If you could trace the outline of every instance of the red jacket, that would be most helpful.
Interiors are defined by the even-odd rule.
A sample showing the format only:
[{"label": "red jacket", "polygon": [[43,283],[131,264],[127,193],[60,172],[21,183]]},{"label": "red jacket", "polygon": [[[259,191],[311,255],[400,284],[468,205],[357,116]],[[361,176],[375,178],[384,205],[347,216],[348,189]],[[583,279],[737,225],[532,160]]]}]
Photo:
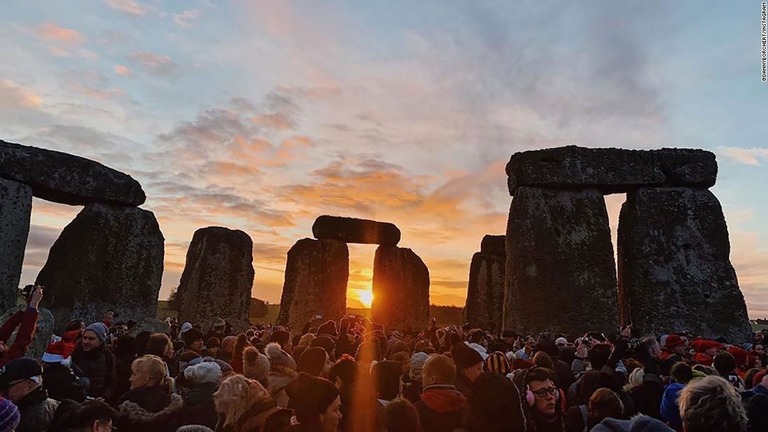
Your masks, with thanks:
[{"label": "red jacket", "polygon": [[19,327],[18,333],[13,343],[0,358],[0,367],[17,358],[25,356],[34,336],[39,313],[37,309],[28,306],[26,309],[18,311],[7,320],[0,328],[0,341],[7,342],[16,328]]}]

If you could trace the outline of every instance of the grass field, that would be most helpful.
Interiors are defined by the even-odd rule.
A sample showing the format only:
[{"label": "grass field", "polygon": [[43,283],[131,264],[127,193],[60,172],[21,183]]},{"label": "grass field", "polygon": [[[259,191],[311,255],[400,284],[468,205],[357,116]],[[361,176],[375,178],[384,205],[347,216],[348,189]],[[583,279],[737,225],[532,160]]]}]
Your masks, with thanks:
[{"label": "grass field", "polygon": [[[457,307],[430,305],[430,318],[435,317],[439,325],[458,325],[462,324],[461,319],[462,309]],[[250,317],[250,322],[255,323],[274,324],[278,316],[280,305],[268,305],[268,314],[262,317]],[[169,317],[177,317],[177,312],[172,310],[168,309],[168,301],[158,301],[158,309],[157,318],[162,319]],[[352,314],[370,317],[370,309],[356,308],[347,308],[347,313]]]}]

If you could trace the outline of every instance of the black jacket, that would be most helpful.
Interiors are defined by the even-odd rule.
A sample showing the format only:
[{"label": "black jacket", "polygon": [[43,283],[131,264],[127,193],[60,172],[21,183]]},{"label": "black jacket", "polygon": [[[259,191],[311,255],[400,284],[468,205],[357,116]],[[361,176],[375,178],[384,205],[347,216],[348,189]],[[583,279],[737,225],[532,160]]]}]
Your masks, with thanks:
[{"label": "black jacket", "polygon": [[101,397],[111,404],[116,398],[115,392],[117,382],[114,356],[103,345],[91,351],[85,353],[79,345],[72,355],[73,363],[78,367],[89,380],[90,384],[87,392],[87,396],[95,398]]},{"label": "black jacket", "polygon": [[20,422],[16,429],[16,432],[37,432],[47,430],[50,423],[60,402],[48,398],[48,394],[44,388],[40,386],[19,400],[16,404],[20,412]]},{"label": "black jacket", "polygon": [[44,384],[50,398],[60,401],[66,399],[82,402],[86,399],[86,390],[77,377],[69,368],[58,363],[53,364],[46,364],[42,375]]},{"label": "black jacket", "polygon": [[183,404],[181,397],[175,394],[170,394],[160,386],[152,386],[131,390],[125,394],[118,407],[119,415],[115,425],[120,432],[174,432],[178,427],[178,414],[182,410]]}]

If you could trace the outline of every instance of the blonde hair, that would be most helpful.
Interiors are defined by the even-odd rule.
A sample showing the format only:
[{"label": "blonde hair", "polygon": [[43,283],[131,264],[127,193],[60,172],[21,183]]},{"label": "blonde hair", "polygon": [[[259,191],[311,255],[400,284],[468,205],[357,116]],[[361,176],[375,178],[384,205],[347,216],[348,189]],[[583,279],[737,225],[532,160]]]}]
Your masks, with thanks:
[{"label": "blonde hair", "polygon": [[159,357],[155,355],[145,355],[134,360],[131,366],[131,371],[134,373],[141,373],[145,375],[155,384],[165,387],[170,392],[172,384],[169,379],[168,374],[168,369],[166,363]]},{"label": "blonde hair", "polygon": [[679,410],[685,429],[689,432],[706,432],[710,431],[737,432],[743,431],[747,424],[747,417],[739,395],[731,383],[719,376],[706,376],[708,377],[693,380],[682,389],[679,398]]},{"label": "blonde hair", "polygon": [[310,343],[317,337],[315,335],[311,333],[307,333],[301,337],[299,343],[297,347],[309,347]]},{"label": "blonde hair", "polygon": [[249,379],[241,375],[235,375],[227,378],[222,382],[218,390],[214,394],[214,400],[217,412],[221,413],[224,418],[224,427],[234,425],[251,406],[270,397],[266,389],[257,381]]}]

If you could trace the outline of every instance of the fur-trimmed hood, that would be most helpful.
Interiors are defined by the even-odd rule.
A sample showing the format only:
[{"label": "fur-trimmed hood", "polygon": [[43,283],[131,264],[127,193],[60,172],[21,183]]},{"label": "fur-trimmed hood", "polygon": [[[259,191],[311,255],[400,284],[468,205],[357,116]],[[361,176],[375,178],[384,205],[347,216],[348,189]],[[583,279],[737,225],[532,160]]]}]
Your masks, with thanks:
[{"label": "fur-trimmed hood", "polygon": [[[136,431],[145,432],[150,430],[155,431],[162,431],[172,426],[173,420],[183,407],[183,401],[180,395],[174,394],[170,394],[170,403],[163,409],[154,413],[143,408],[138,404],[129,400],[124,401],[118,406],[119,416],[117,424],[119,431]],[[176,430],[174,428],[169,430]]]}]

